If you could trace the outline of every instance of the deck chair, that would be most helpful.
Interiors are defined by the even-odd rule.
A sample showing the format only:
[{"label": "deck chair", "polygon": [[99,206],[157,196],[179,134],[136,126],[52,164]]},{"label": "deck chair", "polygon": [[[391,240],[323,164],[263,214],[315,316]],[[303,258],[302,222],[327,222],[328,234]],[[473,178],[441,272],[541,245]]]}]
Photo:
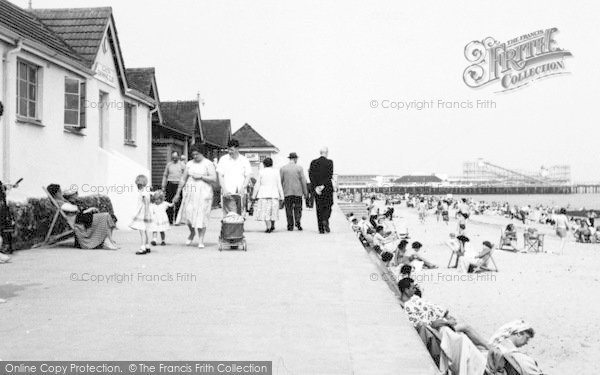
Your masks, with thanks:
[{"label": "deck chair", "polygon": [[[63,211],[58,203],[50,194],[47,190],[46,187],[42,187],[48,198],[57,211],[56,212],[43,242],[33,245],[32,248],[47,247],[55,245],[75,235],[74,228]],[[53,235],[54,230],[60,216],[62,217],[69,227],[65,232],[59,234]]]},{"label": "deck chair", "polygon": [[532,235],[528,232],[524,232],[524,248],[527,252],[531,251],[536,252],[543,252],[544,246],[544,234],[539,233],[536,235]]},{"label": "deck chair", "polygon": [[[497,272],[499,271],[496,263],[493,257],[493,255],[495,250],[493,247],[490,253],[488,261],[488,266],[486,267],[479,266],[475,268],[474,272],[476,273],[481,272]],[[489,266],[491,262],[492,265],[493,263],[493,268]]]},{"label": "deck chair", "polygon": [[[513,357],[509,354],[507,355],[501,355],[501,359],[499,363],[498,363],[503,370],[503,372],[493,372],[487,367],[483,375],[494,375],[498,374],[507,375],[522,375],[522,372],[520,371],[520,367]],[[493,353],[497,352],[497,349],[493,349],[488,352],[488,365],[489,363],[489,359],[493,354]]]},{"label": "deck chair", "polygon": [[[463,243],[459,241],[459,250],[457,251],[452,250],[450,258],[448,262],[447,268],[458,268],[459,266],[459,262],[461,257],[464,257],[465,252],[464,243]],[[456,264],[456,267],[451,267],[452,262],[453,264],[453,259],[455,259],[454,263]]]},{"label": "deck chair", "polygon": [[422,341],[433,360],[438,369],[440,364],[441,348],[441,337],[439,333],[434,329],[427,325],[423,324],[419,324],[416,329]]},{"label": "deck chair", "polygon": [[[508,251],[517,252],[518,250],[517,249],[512,247],[512,241],[516,242],[516,238],[511,238],[508,236],[506,236],[504,230],[501,229],[500,238],[499,242],[498,249]],[[511,246],[511,248],[509,249],[505,249],[504,247],[506,246]]]}]

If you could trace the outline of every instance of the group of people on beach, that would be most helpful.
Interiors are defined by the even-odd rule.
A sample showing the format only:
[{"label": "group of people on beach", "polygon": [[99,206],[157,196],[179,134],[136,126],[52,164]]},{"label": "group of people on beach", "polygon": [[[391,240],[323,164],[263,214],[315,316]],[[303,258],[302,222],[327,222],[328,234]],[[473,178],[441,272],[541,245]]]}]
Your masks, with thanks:
[{"label": "group of people on beach", "polygon": [[[372,197],[367,204],[369,219],[365,217],[358,219],[352,212],[348,216],[351,226],[363,244],[377,253],[384,266],[391,271],[391,277],[397,281],[401,304],[409,319],[419,334],[435,362],[443,372],[448,370],[452,373],[469,374],[483,374],[485,370],[490,374],[507,374],[513,369],[524,375],[543,374],[535,360],[519,350],[535,335],[534,329],[526,322],[522,320],[513,321],[499,328],[488,341],[470,325],[457,319],[451,315],[448,309],[423,298],[423,291],[411,276],[422,269],[433,269],[438,267],[426,259],[420,252],[423,245],[418,241],[413,241],[408,251],[408,229],[400,235],[391,221],[374,208],[376,199]],[[455,266],[448,264],[449,268],[458,267],[468,238],[466,234],[466,227],[469,216],[466,201],[461,201],[456,205],[457,233],[450,233],[447,244],[456,256]],[[465,272],[485,272],[491,270],[488,265],[494,246],[488,241],[484,241],[482,249],[472,262],[466,262]],[[415,205],[420,223],[424,220],[422,207],[426,198],[420,198]],[[453,203],[445,201],[448,206]],[[397,266],[400,272],[394,271]]]}]

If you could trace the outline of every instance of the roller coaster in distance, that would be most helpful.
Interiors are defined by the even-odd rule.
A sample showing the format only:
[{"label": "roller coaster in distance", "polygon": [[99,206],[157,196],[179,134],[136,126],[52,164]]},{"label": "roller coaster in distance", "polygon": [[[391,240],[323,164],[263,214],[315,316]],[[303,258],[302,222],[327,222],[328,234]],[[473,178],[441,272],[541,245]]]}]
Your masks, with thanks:
[{"label": "roller coaster in distance", "polygon": [[557,186],[570,185],[571,181],[570,172],[570,166],[566,165],[559,165],[547,167],[541,167],[539,172],[529,172],[521,171],[500,166],[483,159],[479,159],[474,162],[465,162],[463,165],[463,174],[455,183],[464,185],[477,186]]}]

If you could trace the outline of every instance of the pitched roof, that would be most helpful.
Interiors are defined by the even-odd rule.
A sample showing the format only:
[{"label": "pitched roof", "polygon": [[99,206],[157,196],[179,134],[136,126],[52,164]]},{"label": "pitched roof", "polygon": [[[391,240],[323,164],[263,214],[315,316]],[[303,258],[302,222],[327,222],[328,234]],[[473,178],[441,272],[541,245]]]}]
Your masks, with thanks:
[{"label": "pitched roof", "polygon": [[229,141],[231,137],[231,121],[228,119],[220,119],[216,120],[201,120],[202,131],[205,138],[205,142],[207,142],[223,148],[226,148]]},{"label": "pitched roof", "polygon": [[41,44],[47,47],[61,55],[81,63],[82,61],[81,57],[58,35],[50,28],[26,10],[15,5],[6,0],[0,0],[0,24],[24,38]]},{"label": "pitched roof", "polygon": [[396,183],[438,183],[443,181],[438,177],[434,175],[405,175],[393,181]]},{"label": "pitched roof", "polygon": [[157,98],[156,94],[153,90],[152,83],[155,78],[155,68],[127,68],[126,71],[126,75],[127,81],[130,87],[135,89],[144,94],[151,97]]},{"label": "pitched roof", "polygon": [[253,128],[248,124],[246,123],[231,136],[238,140],[240,144],[240,148],[272,148],[276,149],[278,148],[268,141]]},{"label": "pitched roof", "polygon": [[160,102],[160,109],[164,121],[163,125],[170,128],[185,134],[189,136],[193,136],[195,132],[197,121],[199,117],[199,110],[198,101],[176,101],[172,102]]},{"label": "pitched roof", "polygon": [[102,41],[108,23],[112,14],[112,8],[108,7],[100,7],[96,8],[35,9],[28,10],[50,29],[65,41],[72,49],[78,53],[89,67],[93,65]]}]

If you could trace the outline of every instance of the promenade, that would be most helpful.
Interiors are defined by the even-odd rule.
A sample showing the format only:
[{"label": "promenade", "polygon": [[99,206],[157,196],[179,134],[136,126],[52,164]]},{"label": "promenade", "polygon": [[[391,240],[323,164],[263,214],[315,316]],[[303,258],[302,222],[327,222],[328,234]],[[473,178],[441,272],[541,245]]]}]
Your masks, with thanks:
[{"label": "promenade", "polygon": [[408,322],[395,296],[380,276],[380,271],[351,232],[341,212],[335,206],[331,222],[332,234],[322,235],[317,234],[315,211],[304,210],[303,231],[286,232],[283,210],[276,233],[264,234],[264,223],[249,218],[246,224],[247,252],[236,250],[218,252],[217,247],[220,211],[214,210],[204,249],[183,246],[188,228],[175,227],[167,235],[168,246],[154,246],[151,254],[143,256],[134,255],[138,245],[138,233],[118,231],[115,237],[122,249],[115,251],[74,249],[67,247],[18,251],[9,264],[0,265],[0,297],[7,300],[0,308],[2,315],[0,322],[0,360],[273,360],[274,374],[437,374],[436,369],[415,331]]}]

